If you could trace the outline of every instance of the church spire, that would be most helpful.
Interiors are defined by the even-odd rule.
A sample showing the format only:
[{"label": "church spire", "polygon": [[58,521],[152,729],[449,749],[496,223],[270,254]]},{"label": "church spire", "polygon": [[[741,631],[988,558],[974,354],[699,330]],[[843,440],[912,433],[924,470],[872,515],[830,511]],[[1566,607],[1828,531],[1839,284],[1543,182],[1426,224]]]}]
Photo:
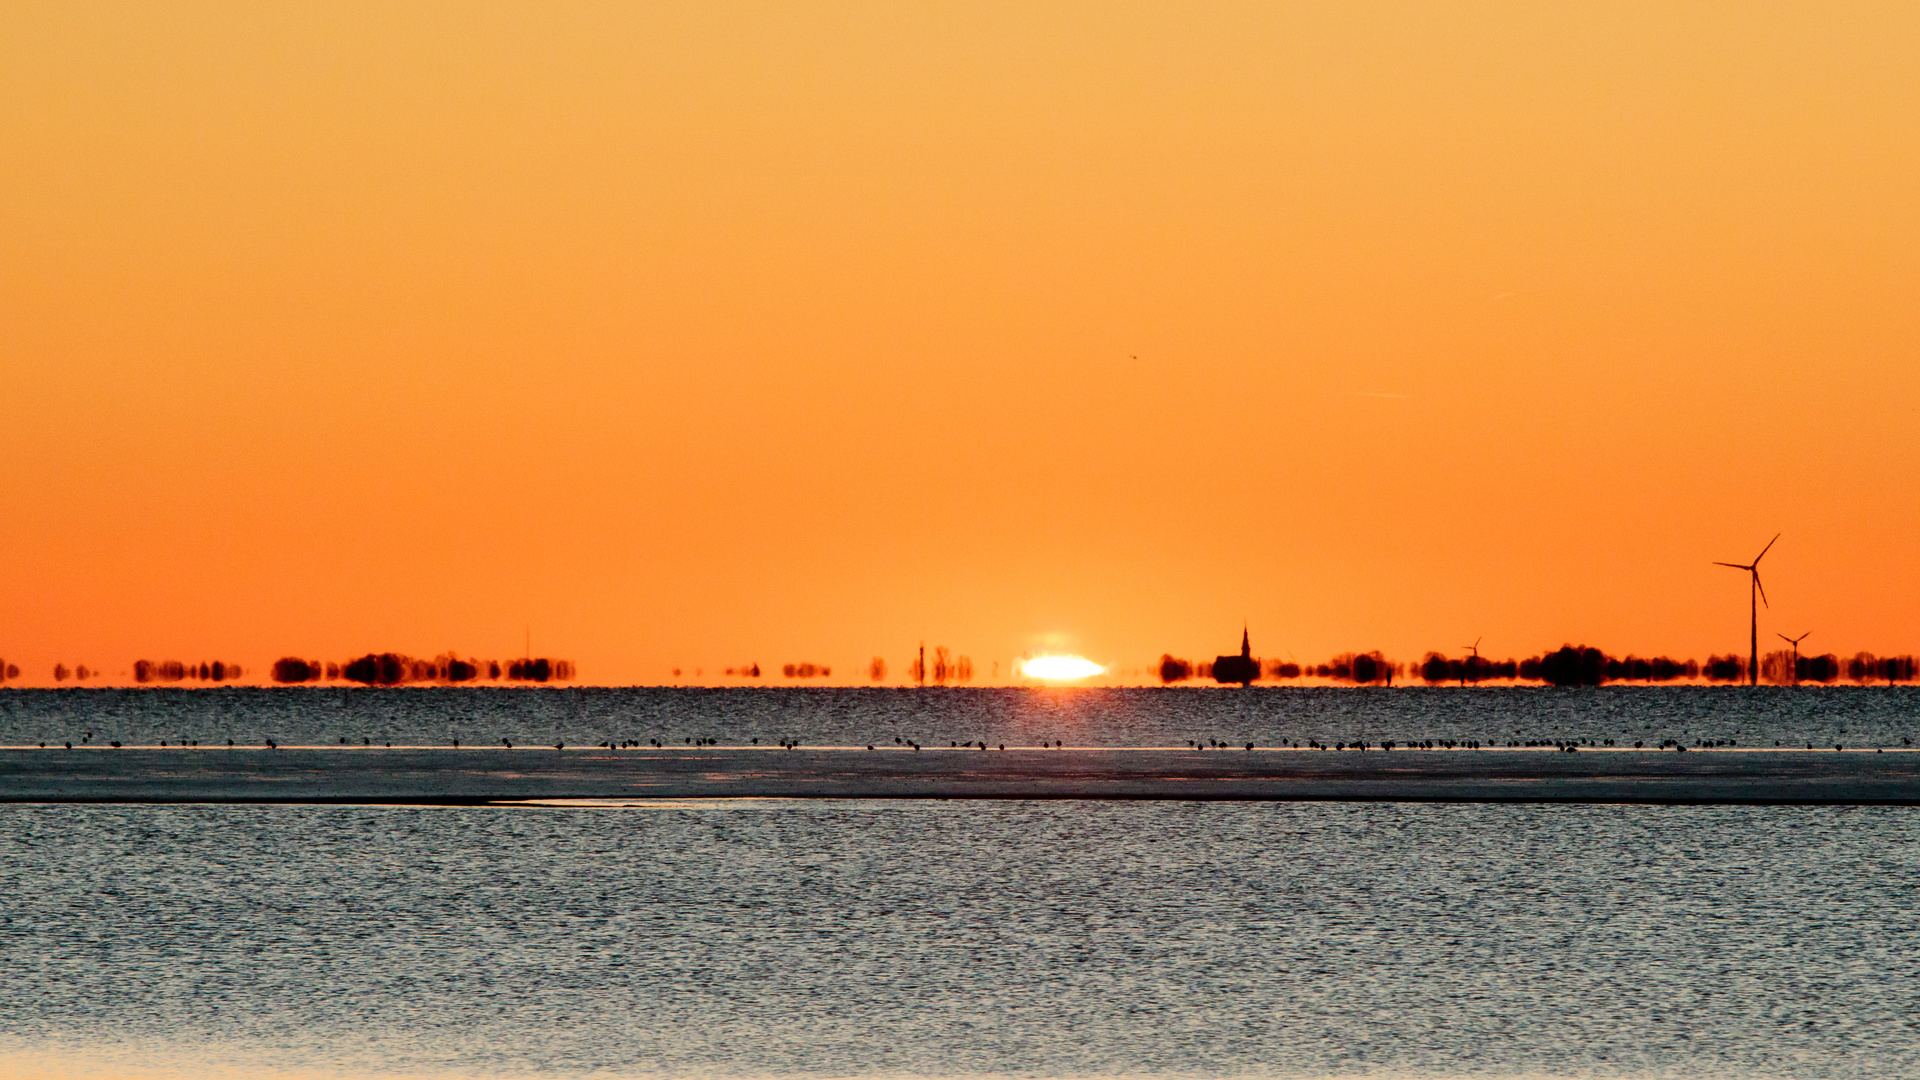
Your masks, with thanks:
[{"label": "church spire", "polygon": [[1243,623],[1243,637],[1241,655],[1244,658],[1251,659],[1250,643],[1246,624]]}]

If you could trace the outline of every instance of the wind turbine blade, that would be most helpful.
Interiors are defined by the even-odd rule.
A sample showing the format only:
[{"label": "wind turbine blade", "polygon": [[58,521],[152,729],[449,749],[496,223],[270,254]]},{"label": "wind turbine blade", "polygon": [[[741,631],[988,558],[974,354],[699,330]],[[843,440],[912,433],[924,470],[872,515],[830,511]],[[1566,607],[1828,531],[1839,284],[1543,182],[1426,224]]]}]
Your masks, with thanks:
[{"label": "wind turbine blade", "polygon": [[1791,644],[1797,644],[1796,640],[1785,635],[1776,633],[1777,637],[1784,641],[1787,641]]},{"label": "wind turbine blade", "polygon": [[1716,561],[1711,564],[1752,571],[1754,568],[1749,565]]},{"label": "wind turbine blade", "polygon": [[1770,603],[1767,599],[1763,585],[1756,569],[1753,572],[1753,579],[1755,586],[1758,590],[1761,598],[1764,605],[1770,607]]},{"label": "wind turbine blade", "polygon": [[1777,533],[1775,537],[1771,540],[1753,562],[1755,566],[1779,538],[1781,534]]}]

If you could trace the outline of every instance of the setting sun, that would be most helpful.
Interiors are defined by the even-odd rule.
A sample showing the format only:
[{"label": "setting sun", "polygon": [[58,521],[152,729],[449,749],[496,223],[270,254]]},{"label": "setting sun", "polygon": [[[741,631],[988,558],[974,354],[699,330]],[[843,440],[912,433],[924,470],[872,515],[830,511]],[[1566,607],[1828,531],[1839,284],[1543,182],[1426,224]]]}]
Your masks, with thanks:
[{"label": "setting sun", "polygon": [[1041,656],[1024,661],[1021,665],[1021,672],[1028,677],[1052,681],[1081,679],[1101,674],[1106,670],[1103,666],[1079,656]]}]

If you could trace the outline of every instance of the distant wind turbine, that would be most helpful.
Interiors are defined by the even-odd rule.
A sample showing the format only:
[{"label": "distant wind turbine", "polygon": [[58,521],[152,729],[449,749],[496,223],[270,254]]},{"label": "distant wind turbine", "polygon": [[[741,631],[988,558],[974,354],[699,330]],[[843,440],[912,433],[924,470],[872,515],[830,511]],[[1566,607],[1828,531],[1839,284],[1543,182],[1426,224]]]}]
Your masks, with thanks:
[{"label": "distant wind turbine", "polygon": [[1478,676],[1478,645],[1484,635],[1476,638],[1475,642],[1470,645],[1463,645],[1462,648],[1471,651],[1471,659],[1464,661],[1462,665],[1461,684],[1465,685],[1469,673],[1473,674],[1476,683]]},{"label": "distant wind turbine", "polygon": [[1761,603],[1767,603],[1763,587],[1757,571],[1757,564],[1778,539],[1778,533],[1749,565],[1717,561],[1713,564],[1749,571],[1751,578],[1750,603],[1751,614],[1750,631],[1750,662],[1749,667],[1750,685],[1757,685],[1758,675],[1757,652],[1757,610]]},{"label": "distant wind turbine", "polygon": [[1783,634],[1776,635],[1793,646],[1793,665],[1791,681],[1793,685],[1797,685],[1799,666],[1799,658],[1798,645],[1805,637],[1810,636],[1810,631],[1802,634],[1797,637],[1789,637]]}]

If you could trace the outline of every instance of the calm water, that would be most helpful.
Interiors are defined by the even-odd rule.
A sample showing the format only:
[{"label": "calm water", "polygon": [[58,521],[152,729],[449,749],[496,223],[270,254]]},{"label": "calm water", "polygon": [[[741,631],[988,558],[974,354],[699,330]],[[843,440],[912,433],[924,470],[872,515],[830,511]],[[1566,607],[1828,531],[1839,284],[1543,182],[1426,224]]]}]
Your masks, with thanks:
[{"label": "calm water", "polygon": [[1109,803],[764,802],[618,807],[439,809],[197,806],[0,806],[1,1074],[56,1067],[110,1073],[527,1076],[1347,1076],[1920,1077],[1919,810],[1885,809]]},{"label": "calm water", "polygon": [[723,743],[798,741],[815,745],[861,745],[901,738],[932,745],[977,741],[1023,745],[1055,740],[1090,746],[1161,746],[1216,739],[1225,743],[1462,740],[1496,743],[1535,740],[1732,742],[1742,745],[1907,746],[1920,739],[1920,688],[1623,687],[1569,688],[1379,689],[1306,688],[1065,690],[739,689],[281,689],[0,691],[0,745],[79,742],[83,733],[132,745],[158,742],[336,744],[340,741],[405,744],[490,743],[592,745],[607,741],[716,739]]}]

